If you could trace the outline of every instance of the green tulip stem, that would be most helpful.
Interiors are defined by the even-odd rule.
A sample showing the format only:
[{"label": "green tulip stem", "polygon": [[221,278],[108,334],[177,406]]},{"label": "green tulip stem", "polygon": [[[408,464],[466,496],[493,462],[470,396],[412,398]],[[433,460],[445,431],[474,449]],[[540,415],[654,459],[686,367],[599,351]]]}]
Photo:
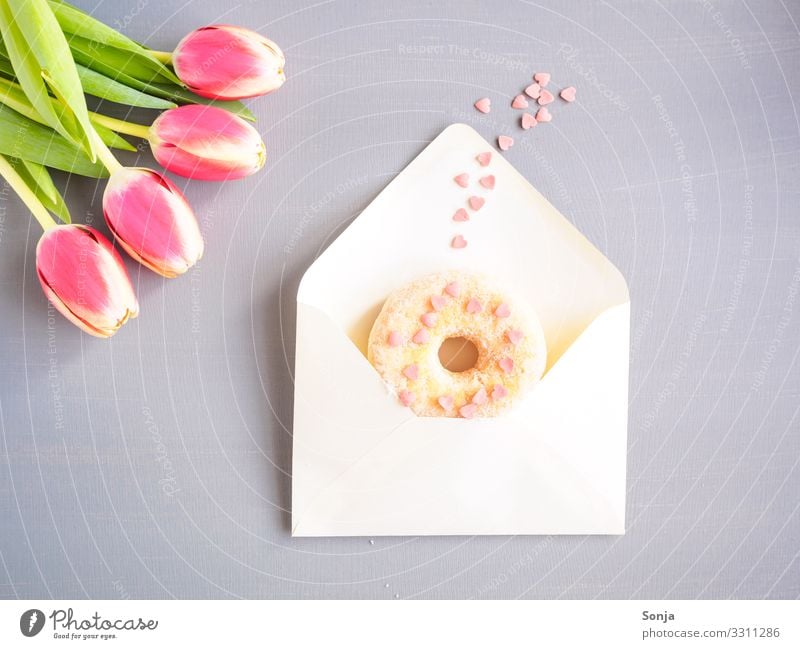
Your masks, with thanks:
[{"label": "green tulip stem", "polygon": [[19,174],[4,156],[0,155],[0,175],[5,179],[27,207],[45,232],[57,225],[51,216],[48,211]]},{"label": "green tulip stem", "polygon": [[172,52],[167,52],[151,50],[148,53],[162,63],[168,65],[172,63]]},{"label": "green tulip stem", "polygon": [[90,119],[95,123],[108,128],[114,131],[143,139],[149,139],[149,126],[126,121],[97,113],[90,113]]},{"label": "green tulip stem", "polygon": [[94,129],[92,128],[89,133],[89,136],[93,146],[100,161],[106,168],[110,174],[122,168],[122,166]]}]

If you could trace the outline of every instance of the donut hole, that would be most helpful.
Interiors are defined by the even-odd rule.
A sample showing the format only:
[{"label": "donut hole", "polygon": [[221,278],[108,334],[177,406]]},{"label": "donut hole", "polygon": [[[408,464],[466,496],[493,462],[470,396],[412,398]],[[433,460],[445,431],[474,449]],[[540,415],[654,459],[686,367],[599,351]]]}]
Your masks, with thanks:
[{"label": "donut hole", "polygon": [[467,371],[474,368],[477,363],[479,355],[478,349],[474,343],[465,337],[458,336],[446,338],[442,343],[437,354],[443,367],[450,372],[459,373]]}]

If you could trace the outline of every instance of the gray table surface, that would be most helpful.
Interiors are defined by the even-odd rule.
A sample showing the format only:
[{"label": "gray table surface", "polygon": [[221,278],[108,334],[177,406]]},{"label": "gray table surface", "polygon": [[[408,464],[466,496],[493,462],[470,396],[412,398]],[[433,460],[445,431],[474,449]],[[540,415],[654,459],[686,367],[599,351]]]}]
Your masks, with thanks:
[{"label": "gray table surface", "polygon": [[[800,8],[797,1],[631,2],[321,1],[124,3],[82,0],[79,5],[153,48],[170,49],[189,28],[215,22],[243,24],[269,35],[286,49],[288,82],[278,93],[250,102],[270,153],[265,171],[244,181],[213,185],[177,179],[196,209],[208,244],[204,260],[185,277],[169,282],[128,262],[141,302],[142,314],[109,342],[84,336],[50,308],[37,283],[34,264],[38,227],[4,184],[0,197],[0,592],[3,598],[664,598],[795,598],[800,596],[800,440],[798,434],[800,311],[800,118],[795,100],[800,86]],[[341,230],[443,127],[460,120],[490,139],[509,128],[519,141],[506,157],[622,270],[632,289],[632,318],[627,533],[624,537],[512,537],[291,539],[289,529],[295,295],[302,273]],[[538,69],[552,72],[554,86],[576,85],[579,99],[573,106],[555,105],[553,122],[526,133],[513,127],[510,100]],[[74,212],[102,229],[101,185],[73,177],[65,188]],[[470,107],[475,98],[493,96],[496,108],[485,118]],[[145,147],[141,163],[153,164]]]}]

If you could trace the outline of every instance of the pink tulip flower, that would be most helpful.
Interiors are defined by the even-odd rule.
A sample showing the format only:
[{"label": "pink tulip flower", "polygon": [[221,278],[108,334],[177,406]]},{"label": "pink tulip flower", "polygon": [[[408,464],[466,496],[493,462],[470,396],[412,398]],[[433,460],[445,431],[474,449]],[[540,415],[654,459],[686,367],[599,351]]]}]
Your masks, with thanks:
[{"label": "pink tulip flower", "polygon": [[211,25],[193,31],[181,40],[172,55],[172,64],[177,75],[194,93],[207,98],[229,100],[239,99],[263,95],[279,88],[285,81],[285,56],[279,47],[272,41],[248,29],[226,25]]},{"label": "pink tulip flower", "polygon": [[84,331],[94,336],[107,338],[114,334],[128,319],[138,315],[139,307],[131,282],[120,257],[107,238],[93,228],[77,224],[53,226],[45,231],[38,243],[36,253],[36,263],[39,280],[46,296],[59,312]]},{"label": "pink tulip flower", "polygon": [[254,173],[262,168],[266,159],[265,146],[257,130],[239,117],[217,107],[191,104],[165,111],[154,121],[149,130],[148,137],[154,157],[167,170],[185,177],[217,181],[240,178]]},{"label": "pink tulip flower", "polygon": [[190,206],[178,188],[164,176],[150,169],[135,167],[120,167],[112,172],[103,197],[103,208],[106,221],[117,240],[130,256],[155,272],[170,278],[184,273],[202,257],[204,243],[195,216]]}]

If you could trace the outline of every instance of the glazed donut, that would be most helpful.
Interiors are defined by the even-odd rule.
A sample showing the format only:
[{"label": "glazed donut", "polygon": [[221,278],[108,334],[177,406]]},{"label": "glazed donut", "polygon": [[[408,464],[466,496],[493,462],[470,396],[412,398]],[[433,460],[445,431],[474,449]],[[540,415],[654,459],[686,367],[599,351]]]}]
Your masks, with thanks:
[{"label": "glazed donut", "polygon": [[[441,417],[493,417],[508,408],[541,379],[546,363],[546,343],[538,318],[478,276],[452,271],[427,276],[394,291],[386,300],[372,328],[368,343],[368,359],[403,404],[420,416]],[[451,338],[464,338],[477,348],[477,360],[473,367],[460,372],[450,371],[440,361],[439,350],[443,342]]]}]

